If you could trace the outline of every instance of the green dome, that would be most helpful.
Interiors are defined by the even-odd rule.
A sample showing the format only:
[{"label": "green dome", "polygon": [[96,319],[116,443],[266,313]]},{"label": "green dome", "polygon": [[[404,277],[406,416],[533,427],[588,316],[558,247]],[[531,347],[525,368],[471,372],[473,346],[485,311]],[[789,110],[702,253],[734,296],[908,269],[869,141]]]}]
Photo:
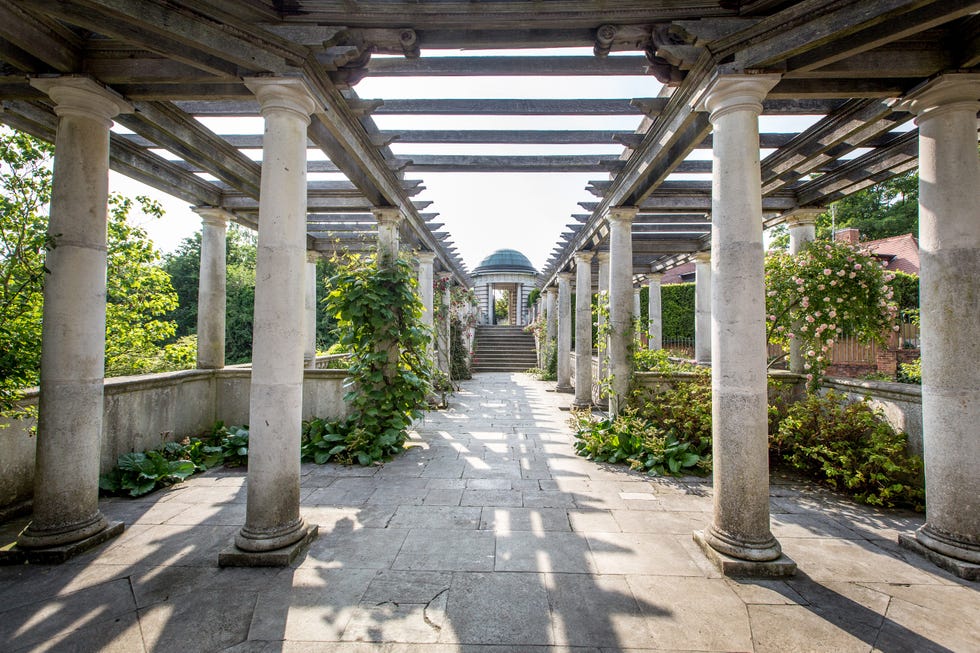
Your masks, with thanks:
[{"label": "green dome", "polygon": [[475,274],[506,271],[515,272],[527,272],[535,275],[537,272],[525,255],[513,249],[502,249],[494,252],[485,258],[477,268],[472,272]]}]

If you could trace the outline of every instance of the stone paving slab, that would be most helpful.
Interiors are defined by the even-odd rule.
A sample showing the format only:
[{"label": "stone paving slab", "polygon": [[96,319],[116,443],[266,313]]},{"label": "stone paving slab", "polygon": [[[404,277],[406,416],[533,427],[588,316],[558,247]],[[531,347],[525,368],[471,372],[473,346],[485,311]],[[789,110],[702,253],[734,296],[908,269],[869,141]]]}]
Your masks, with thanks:
[{"label": "stone paving slab", "polygon": [[[109,499],[102,503],[105,514],[128,525],[122,536],[64,564],[0,568],[0,651],[319,653],[608,653],[624,651],[863,651],[980,651],[980,584],[958,579],[897,545],[897,534],[913,532],[922,522],[922,515],[863,507],[827,490],[775,474],[771,482],[772,528],[800,572],[788,580],[735,580],[722,577],[698,549],[690,534],[710,524],[712,505],[710,478],[649,478],[615,466],[594,464],[575,455],[565,407],[572,399],[525,375],[496,373],[465,382],[446,410],[427,413],[416,425],[406,454],[380,467],[301,466],[303,516],[320,527],[320,536],[292,566],[282,569],[218,569],[217,559],[245,518],[245,470],[217,469],[170,489],[133,500]],[[27,522],[18,519],[0,526],[0,537],[13,537]]]}]

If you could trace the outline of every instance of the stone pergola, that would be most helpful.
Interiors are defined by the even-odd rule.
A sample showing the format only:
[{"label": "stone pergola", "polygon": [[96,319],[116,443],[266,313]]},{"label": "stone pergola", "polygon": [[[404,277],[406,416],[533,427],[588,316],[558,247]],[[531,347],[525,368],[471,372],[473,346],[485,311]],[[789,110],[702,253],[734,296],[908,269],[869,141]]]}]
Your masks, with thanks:
[{"label": "stone pergola", "polygon": [[[201,367],[221,367],[222,232],[230,220],[259,230],[259,244],[251,407],[253,428],[247,516],[228,564],[267,564],[313,535],[298,513],[298,439],[302,368],[309,363],[309,252],[402,247],[420,252],[420,279],[439,273],[465,286],[471,281],[435,216],[413,198],[429,171],[590,171],[602,177],[588,185],[597,201],[580,203],[543,272],[551,333],[567,344],[572,270],[580,307],[595,288],[609,291],[612,334],[607,371],[613,375],[613,410],[626,390],[634,283],[647,281],[654,289],[663,270],[705,252],[707,311],[714,398],[715,500],[713,525],[700,536],[703,549],[724,567],[748,573],[779,574],[792,571],[768,527],[762,280],[762,228],[786,221],[796,241],[807,238],[805,213],[906,170],[920,170],[920,245],[922,249],[923,413],[928,504],[927,525],[907,544],[952,569],[980,562],[980,452],[976,323],[980,235],[976,115],[980,104],[980,2],[968,0],[750,0],[502,2],[469,2],[197,0],[34,0],[0,5],[0,121],[56,144],[51,230],[61,241],[48,260],[34,520],[19,546],[39,550],[96,541],[114,533],[97,508],[98,449],[101,426],[107,172],[110,167],[197,206],[203,221],[201,306],[213,306],[199,326]],[[365,76],[433,78],[484,75],[649,75],[649,97],[557,100],[360,99],[355,84]],[[371,116],[382,115],[632,115],[636,130],[379,130]],[[395,156],[389,145],[399,143],[622,144],[620,155],[502,156],[440,155]],[[589,46],[594,54],[568,57],[425,57],[427,49],[560,47]],[[214,132],[199,118],[262,116],[265,136]],[[772,132],[763,127],[768,116],[817,116],[805,130]],[[327,171],[343,173],[344,182],[307,178]],[[653,300],[649,323],[660,323]],[[261,163],[247,152],[261,148]]]}]

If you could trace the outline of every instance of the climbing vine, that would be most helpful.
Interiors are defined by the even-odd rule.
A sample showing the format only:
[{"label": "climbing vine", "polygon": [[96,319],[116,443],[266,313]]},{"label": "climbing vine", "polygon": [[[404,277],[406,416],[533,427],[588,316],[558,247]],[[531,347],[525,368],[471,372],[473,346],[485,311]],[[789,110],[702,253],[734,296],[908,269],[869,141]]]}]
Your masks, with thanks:
[{"label": "climbing vine", "polygon": [[326,459],[321,455],[319,461],[357,462],[366,465],[393,455],[402,449],[412,420],[419,415],[430,388],[433,365],[426,351],[430,333],[421,320],[423,308],[417,292],[414,268],[406,259],[400,258],[387,267],[380,267],[374,258],[353,257],[337,263],[337,273],[330,280],[331,290],[324,300],[327,312],[337,320],[338,343],[351,354],[348,376],[350,390],[344,399],[349,402],[351,414],[345,422],[326,429],[315,429],[321,437],[325,431],[331,434]]}]

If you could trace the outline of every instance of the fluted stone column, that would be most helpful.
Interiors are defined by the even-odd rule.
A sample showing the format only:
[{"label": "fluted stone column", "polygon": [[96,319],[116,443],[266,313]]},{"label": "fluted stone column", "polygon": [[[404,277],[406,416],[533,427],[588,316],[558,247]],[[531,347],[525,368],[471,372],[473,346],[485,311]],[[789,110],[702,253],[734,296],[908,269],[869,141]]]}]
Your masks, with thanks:
[{"label": "fluted stone column", "polygon": [[31,78],[31,84],[52,98],[58,118],[48,233],[56,245],[47,253],[43,311],[38,436],[37,434],[32,522],[19,538],[17,545],[43,561],[59,562],[122,531],[122,523],[109,523],[98,507],[98,485],[103,417],[103,400],[107,263],[106,252],[109,147],[109,130],[113,116],[133,110],[120,96],[85,77]]},{"label": "fluted stone column", "polygon": [[661,285],[663,275],[659,273],[652,273],[647,275],[648,295],[648,348],[651,350],[658,350],[663,348],[662,327],[663,323],[662,316],[662,308]]},{"label": "fluted stone column", "polygon": [[224,367],[225,357],[226,293],[226,242],[227,226],[231,216],[226,210],[214,207],[197,207],[193,210],[202,217],[201,255],[199,266],[199,282],[197,328],[197,369],[219,369]]},{"label": "fluted stone column", "polygon": [[[422,322],[426,326],[432,331],[434,324],[433,295],[433,266],[436,255],[432,252],[418,252],[417,257],[419,262],[418,273],[418,278],[420,297],[423,305]],[[431,338],[427,348],[430,357],[434,350],[433,342],[434,338],[434,331],[432,340]]]},{"label": "fluted stone column", "polygon": [[[606,310],[598,310],[597,329],[602,334],[607,318],[606,314],[608,310],[609,272],[609,251],[598,251],[596,256],[598,263],[598,278],[597,285],[598,301],[603,303]],[[609,347],[608,337],[599,336],[603,341],[597,344],[598,348],[597,381],[602,382],[608,374],[608,367]],[[607,398],[600,396],[598,400],[600,405],[607,406]]]},{"label": "fluted stone column", "polygon": [[437,326],[438,348],[437,364],[439,369],[449,377],[451,372],[451,326],[450,322],[452,273],[448,272],[440,272],[437,277],[442,281],[443,291],[439,300],[442,306]]},{"label": "fluted stone column", "polygon": [[700,365],[707,365],[711,363],[712,341],[712,300],[711,277],[711,252],[698,252],[694,257],[696,273],[695,286],[695,362]]},{"label": "fluted stone column", "polygon": [[632,250],[631,227],[637,211],[637,207],[616,207],[610,209],[607,219],[609,224],[610,271],[609,284],[609,319],[610,323],[609,354],[609,371],[612,379],[609,403],[610,413],[617,414],[624,407],[632,370],[630,347],[633,338],[632,319]]},{"label": "fluted stone column", "polygon": [[572,329],[571,324],[571,283],[573,276],[570,272],[558,273],[557,344],[557,392],[568,392],[572,391],[571,382],[571,362],[570,358]]},{"label": "fluted stone column", "polygon": [[308,369],[316,369],[316,332],[317,278],[316,274],[318,255],[315,251],[306,251],[305,280],[305,302],[304,306],[305,322],[305,333],[304,366]]},{"label": "fluted stone column", "polygon": [[[817,218],[825,209],[806,209],[799,209],[787,216],[785,222],[789,231],[789,253],[793,255],[798,254],[803,248],[806,243],[811,242],[815,239],[815,224]],[[800,374],[804,372],[804,363],[799,340],[794,337],[790,342],[789,371]],[[791,329],[792,333],[799,334],[800,318],[794,318]]]},{"label": "fluted stone column", "polygon": [[908,107],[915,113],[919,131],[919,237],[921,264],[920,285],[923,443],[926,486],[926,524],[912,537],[903,537],[903,543],[924,553],[934,562],[965,578],[980,579],[980,400],[980,343],[976,336],[980,304],[980,214],[978,210],[979,171],[976,115],[980,107],[980,74],[948,74],[930,82],[909,95]]},{"label": "fluted stone column", "polygon": [[771,576],[794,574],[796,565],[781,553],[781,547],[770,531],[767,420],[767,384],[765,330],[764,264],[758,124],[763,98],[778,80],[778,75],[722,75],[714,80],[702,100],[714,129],[713,140],[711,278],[712,388],[714,513],[711,526],[702,534],[695,535],[704,550],[725,573]]},{"label": "fluted stone column", "polygon": [[260,195],[250,403],[250,430],[246,522],[235,538],[236,548],[219,555],[219,565],[285,565],[316,533],[317,527],[308,525],[299,513],[300,434],[302,415],[306,256],[306,155],[307,127],[316,104],[304,83],[297,78],[249,78],[245,84],[256,95],[265,124]]},{"label": "fluted stone column", "polygon": [[591,405],[592,385],[592,313],[591,308],[592,260],[595,254],[590,251],[575,252],[576,278],[576,300],[575,349],[576,357],[574,406],[579,407],[587,407]]}]

